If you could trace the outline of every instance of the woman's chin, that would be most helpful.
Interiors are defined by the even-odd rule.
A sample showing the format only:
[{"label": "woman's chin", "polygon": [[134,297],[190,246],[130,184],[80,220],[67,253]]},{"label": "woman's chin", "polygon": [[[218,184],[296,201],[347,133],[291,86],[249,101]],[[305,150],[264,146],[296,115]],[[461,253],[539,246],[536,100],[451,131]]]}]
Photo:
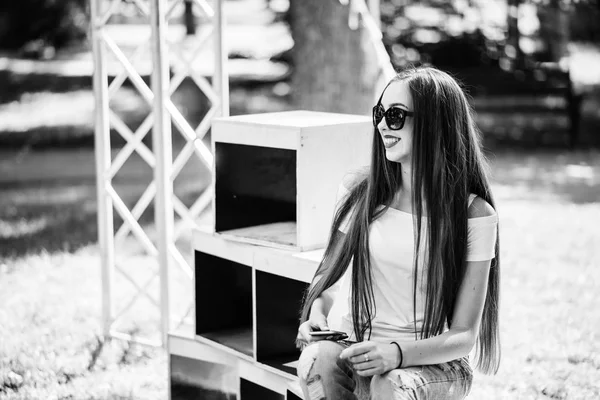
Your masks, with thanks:
[{"label": "woman's chin", "polygon": [[403,163],[403,162],[407,161],[407,155],[405,154],[400,154],[387,151],[386,152],[386,157],[388,161],[399,163]]}]

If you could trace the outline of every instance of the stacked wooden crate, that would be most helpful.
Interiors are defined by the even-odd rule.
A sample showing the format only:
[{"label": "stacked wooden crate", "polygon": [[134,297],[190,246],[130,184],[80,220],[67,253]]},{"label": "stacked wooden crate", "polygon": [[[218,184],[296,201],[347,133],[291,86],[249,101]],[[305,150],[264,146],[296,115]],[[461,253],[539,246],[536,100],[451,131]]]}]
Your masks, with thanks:
[{"label": "stacked wooden crate", "polygon": [[[194,333],[174,332],[169,336],[170,370],[170,394],[172,399],[213,398],[234,399],[296,399],[301,397],[297,384],[296,365],[299,353],[294,344],[302,297],[321,259],[330,229],[338,186],[347,171],[369,164],[372,130],[369,117],[304,111],[294,111],[223,118],[213,121],[212,140],[215,163],[213,170],[213,217],[210,227],[194,230],[193,237],[195,262],[196,318]],[[222,397],[208,397],[202,394],[207,389],[222,393]]]}]

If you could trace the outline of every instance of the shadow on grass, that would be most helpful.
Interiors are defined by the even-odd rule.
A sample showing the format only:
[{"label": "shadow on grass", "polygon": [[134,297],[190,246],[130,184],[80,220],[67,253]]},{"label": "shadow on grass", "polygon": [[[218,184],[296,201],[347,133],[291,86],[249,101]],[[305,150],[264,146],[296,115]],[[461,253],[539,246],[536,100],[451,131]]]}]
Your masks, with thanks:
[{"label": "shadow on grass", "polygon": [[32,212],[38,212],[37,217],[33,218],[24,226],[13,220],[4,221],[3,224],[11,226],[9,234],[4,233],[0,239],[0,257],[14,258],[33,253],[37,253],[43,250],[52,253],[59,251],[70,252],[97,241],[96,216],[95,212],[87,212],[80,210],[71,211],[64,213],[49,206],[39,210],[31,209]]},{"label": "shadow on grass", "polygon": [[[0,258],[14,258],[44,252],[74,251],[98,240],[97,198],[94,154],[92,150],[71,150],[51,151],[41,152],[32,151],[24,153],[23,159],[14,162],[5,152],[0,158],[0,185]],[[113,187],[125,205],[131,210],[152,181],[152,171],[139,156],[133,155],[112,180]],[[174,182],[174,192],[188,208],[197,200],[205,189],[211,175],[199,162],[191,159]],[[154,225],[154,202],[153,200],[137,220],[143,228]],[[115,208],[113,212],[113,224],[115,232],[123,225],[123,219]]]},{"label": "shadow on grass", "polygon": [[576,204],[585,204],[598,203],[600,199],[600,150],[582,150],[578,151],[550,150],[496,149],[489,157],[492,168],[493,181],[506,189],[506,196],[513,200],[525,199],[543,201],[548,198],[552,197],[561,201]]},{"label": "shadow on grass", "polygon": [[32,92],[42,92],[47,91],[59,93],[65,93],[84,89],[88,89],[92,87],[92,76],[78,76],[78,77],[53,74],[43,74],[39,73],[25,74],[16,74],[6,70],[0,70],[0,104],[7,103],[19,100],[23,93]]}]

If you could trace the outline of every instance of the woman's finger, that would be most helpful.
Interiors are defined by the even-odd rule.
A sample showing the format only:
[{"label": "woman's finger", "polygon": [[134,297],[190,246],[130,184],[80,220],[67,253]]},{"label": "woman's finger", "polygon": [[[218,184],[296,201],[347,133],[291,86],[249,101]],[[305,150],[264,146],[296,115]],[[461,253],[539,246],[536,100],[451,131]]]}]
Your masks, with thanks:
[{"label": "woman's finger", "polygon": [[342,351],[339,358],[346,359],[351,359],[351,358],[374,350],[373,342],[360,342],[355,344],[354,344]]},{"label": "woman's finger", "polygon": [[318,320],[314,325],[314,327],[318,329],[323,331],[325,330],[329,330],[328,325],[326,320]]},{"label": "woman's finger", "polygon": [[326,338],[320,337],[315,337],[311,335],[310,336],[310,332],[314,330],[315,326],[309,322],[304,322],[299,328],[299,333],[302,338],[302,340],[306,341],[308,343],[316,342],[317,341],[323,340]]},{"label": "woman's finger", "polygon": [[368,362],[374,360],[375,360],[379,357],[374,356],[372,353],[366,352],[364,353],[350,357],[348,360],[354,364],[358,364]]},{"label": "woman's finger", "polygon": [[353,365],[354,369],[357,371],[363,371],[375,368],[378,368],[380,363],[377,361],[370,361],[366,362],[361,362]]},{"label": "woman's finger", "polygon": [[299,336],[300,334],[302,340],[308,343],[309,342],[311,341],[310,330],[309,324],[305,323],[303,323],[299,328]]},{"label": "woman's finger", "polygon": [[366,376],[364,377],[372,376],[380,374],[380,368],[369,368],[371,369],[361,370],[357,370],[356,373],[361,376]]}]

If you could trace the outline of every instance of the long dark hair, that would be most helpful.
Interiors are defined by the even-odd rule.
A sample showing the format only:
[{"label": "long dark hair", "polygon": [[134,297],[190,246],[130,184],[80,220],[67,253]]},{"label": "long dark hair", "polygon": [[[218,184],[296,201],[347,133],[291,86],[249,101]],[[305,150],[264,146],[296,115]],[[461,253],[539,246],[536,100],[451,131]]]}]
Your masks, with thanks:
[{"label": "long dark hair", "polygon": [[[413,306],[416,320],[416,291],[418,273],[426,273],[425,306],[421,338],[428,338],[442,333],[446,324],[451,327],[455,302],[465,272],[466,260],[468,196],[472,193],[482,198],[495,209],[495,204],[490,188],[487,163],[482,152],[480,135],[473,118],[473,112],[461,87],[450,75],[431,67],[420,67],[401,71],[390,83],[397,81],[407,82],[412,96],[415,110],[412,152],[413,167],[412,180],[414,217],[416,236],[415,245]],[[352,187],[349,194],[336,211],[323,259],[305,296],[301,314],[301,322],[307,321],[313,301],[342,277],[352,259],[352,275],[351,279],[353,328],[357,340],[362,341],[367,331],[371,332],[371,321],[375,313],[368,239],[369,225],[388,209],[402,183],[401,164],[387,160],[384,146],[376,127],[373,134],[371,165],[367,174]],[[500,361],[500,350],[498,317],[500,273],[499,244],[497,240],[488,281],[487,293],[476,346],[476,367],[484,373],[497,373]],[[341,223],[347,216],[350,222],[347,233],[336,246],[333,239]],[[423,239],[428,245],[423,262],[423,271],[419,271],[419,249]],[[421,226],[424,204],[428,212],[426,238],[421,238]]]}]

